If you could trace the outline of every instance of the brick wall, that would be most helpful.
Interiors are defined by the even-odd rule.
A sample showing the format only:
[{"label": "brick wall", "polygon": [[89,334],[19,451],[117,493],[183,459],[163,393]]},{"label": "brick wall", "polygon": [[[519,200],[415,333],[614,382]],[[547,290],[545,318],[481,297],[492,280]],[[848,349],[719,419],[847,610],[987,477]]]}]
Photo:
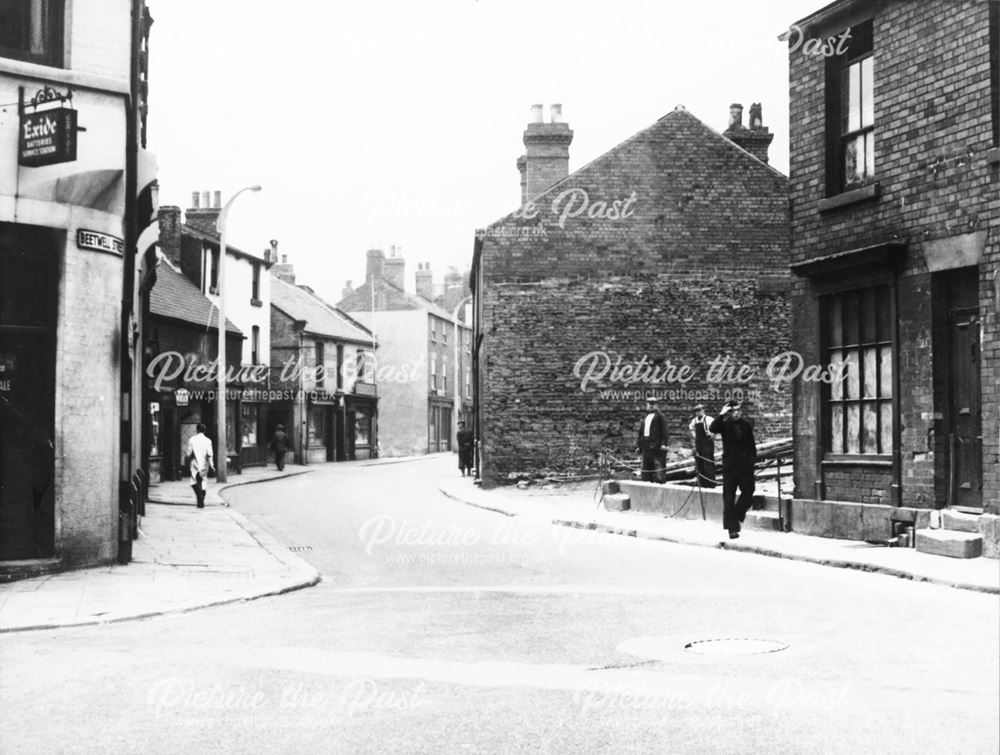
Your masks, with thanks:
[{"label": "brick wall", "polygon": [[[643,403],[641,391],[650,390],[663,397],[673,446],[690,446],[688,427],[694,403],[704,400],[714,413],[728,391],[761,391],[746,407],[757,420],[759,440],[790,434],[789,385],[773,390],[761,374],[768,360],[790,347],[788,283],[786,179],[682,110],[675,111],[535,199],[537,215],[524,208],[481,232],[478,333],[481,337],[479,407],[484,482],[489,485],[519,474],[547,471],[585,472],[594,468],[601,447],[632,456]],[[660,382],[634,384],[608,375],[581,388],[581,360],[594,351],[627,365],[645,359],[660,369]],[[736,367],[747,365],[759,374],[748,384],[707,383],[708,367],[717,355]],[[668,364],[690,368],[695,376],[685,383],[663,381]],[[581,204],[585,191],[588,207],[572,217]]]},{"label": "brick wall", "polygon": [[[935,345],[931,290],[934,279],[926,263],[929,243],[988,229],[988,240],[980,262],[980,312],[982,319],[982,371],[984,502],[996,511],[998,483],[998,439],[997,307],[993,276],[997,267],[1000,226],[998,167],[987,158],[994,145],[989,53],[989,2],[920,2],[890,2],[874,8],[866,3],[843,3],[844,13],[826,26],[807,28],[806,37],[824,37],[871,17],[873,25],[876,178],[882,190],[879,198],[821,212],[820,201],[826,196],[825,61],[799,49],[790,53],[791,190],[793,213],[791,254],[794,263],[888,242],[901,242],[906,249],[896,275],[899,428],[900,442],[898,457],[902,504],[918,506],[940,505],[944,459],[940,451],[941,394],[935,402],[934,359],[941,360],[941,344]],[[821,449],[815,422],[819,394],[804,390],[796,393],[796,495],[812,497]],[[795,283],[794,345],[804,352],[821,337],[814,311],[818,281],[803,279]],[[840,469],[827,474],[828,498],[835,492],[843,500],[863,500],[871,492],[863,481],[853,489]]]}]

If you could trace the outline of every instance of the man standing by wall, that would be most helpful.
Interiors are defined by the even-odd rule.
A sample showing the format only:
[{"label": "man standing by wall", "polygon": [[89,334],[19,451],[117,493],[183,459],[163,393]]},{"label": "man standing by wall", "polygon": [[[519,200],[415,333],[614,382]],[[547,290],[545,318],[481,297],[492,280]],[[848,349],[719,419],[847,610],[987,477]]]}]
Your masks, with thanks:
[{"label": "man standing by wall", "polygon": [[665,419],[660,410],[658,400],[650,397],[647,401],[647,412],[639,428],[637,446],[641,456],[641,480],[646,481],[664,482],[665,476],[666,438],[667,439]]},{"label": "man standing by wall", "polygon": [[705,413],[703,404],[699,404],[694,407],[696,413],[689,426],[694,444],[696,473],[698,477],[697,481],[700,486],[712,488],[716,486],[714,457],[715,451],[714,435],[708,430],[714,418]]},{"label": "man standing by wall", "polygon": [[[729,401],[722,409],[719,416],[709,426],[709,432],[721,435],[723,444],[722,470],[723,474],[723,527],[728,530],[730,539],[738,538],[742,522],[751,506],[755,488],[754,467],[756,460],[756,448],[752,423],[742,415],[739,401]],[[740,491],[739,500],[735,500],[737,486]]]}]

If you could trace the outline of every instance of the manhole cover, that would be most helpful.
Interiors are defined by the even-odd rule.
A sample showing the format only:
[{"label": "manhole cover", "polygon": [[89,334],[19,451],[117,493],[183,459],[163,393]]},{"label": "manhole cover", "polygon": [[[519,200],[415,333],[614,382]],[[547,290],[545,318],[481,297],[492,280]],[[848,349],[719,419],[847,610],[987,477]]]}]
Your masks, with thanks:
[{"label": "manhole cover", "polygon": [[690,652],[706,655],[720,655],[724,656],[765,654],[781,651],[787,649],[788,645],[778,641],[759,639],[709,639],[690,642],[685,645],[684,649]]}]

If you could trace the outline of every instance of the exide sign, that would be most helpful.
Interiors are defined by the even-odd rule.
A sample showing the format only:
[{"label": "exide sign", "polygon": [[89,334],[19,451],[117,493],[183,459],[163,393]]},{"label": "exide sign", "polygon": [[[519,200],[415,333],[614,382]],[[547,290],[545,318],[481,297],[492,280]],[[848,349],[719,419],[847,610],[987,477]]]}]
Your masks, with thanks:
[{"label": "exide sign", "polygon": [[22,113],[20,124],[19,143],[19,165],[34,167],[49,165],[76,160],[77,111],[67,108],[56,108],[32,113]]}]

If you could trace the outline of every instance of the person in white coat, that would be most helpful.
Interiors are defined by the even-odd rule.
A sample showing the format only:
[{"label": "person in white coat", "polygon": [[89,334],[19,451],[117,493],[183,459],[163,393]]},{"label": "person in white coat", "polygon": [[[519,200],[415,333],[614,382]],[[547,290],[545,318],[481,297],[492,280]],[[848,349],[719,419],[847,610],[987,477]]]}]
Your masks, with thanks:
[{"label": "person in white coat", "polygon": [[188,441],[187,456],[191,478],[191,485],[195,493],[198,508],[203,508],[206,494],[205,485],[209,472],[214,471],[212,441],[205,436],[206,425],[199,423],[196,428],[197,433]]}]

